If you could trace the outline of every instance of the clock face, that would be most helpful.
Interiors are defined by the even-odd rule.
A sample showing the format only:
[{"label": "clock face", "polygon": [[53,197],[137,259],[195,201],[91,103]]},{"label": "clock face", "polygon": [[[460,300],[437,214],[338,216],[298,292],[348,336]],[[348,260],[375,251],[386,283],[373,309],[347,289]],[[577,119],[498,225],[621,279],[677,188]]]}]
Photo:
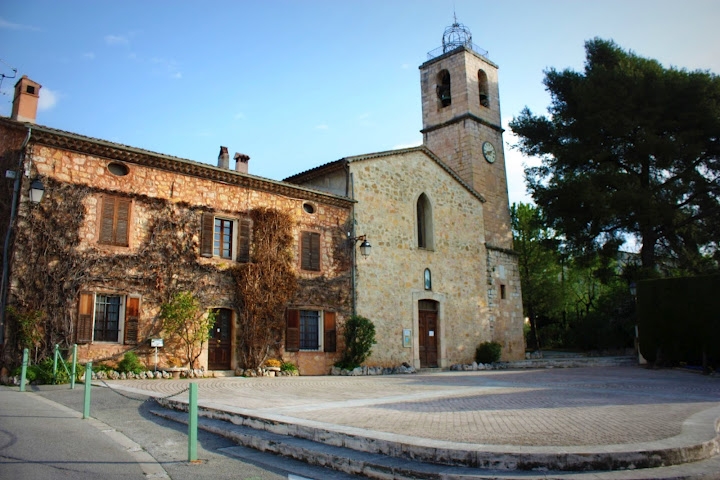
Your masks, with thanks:
[{"label": "clock face", "polygon": [[491,143],[487,141],[483,143],[482,148],[483,154],[486,160],[490,163],[494,163],[496,159],[496,152],[494,147]]}]

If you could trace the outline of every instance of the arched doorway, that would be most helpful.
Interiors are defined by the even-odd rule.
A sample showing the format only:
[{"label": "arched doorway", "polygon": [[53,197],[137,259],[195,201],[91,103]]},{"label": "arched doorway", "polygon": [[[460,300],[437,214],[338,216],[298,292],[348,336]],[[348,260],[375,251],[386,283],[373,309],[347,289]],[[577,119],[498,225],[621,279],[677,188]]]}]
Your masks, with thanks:
[{"label": "arched doorway", "polygon": [[215,324],[211,331],[211,334],[208,343],[208,370],[231,370],[231,360],[232,346],[231,344],[232,310],[223,308],[213,310],[216,315]]},{"label": "arched doorway", "polygon": [[438,367],[439,335],[438,310],[438,302],[431,300],[418,300],[418,314],[419,352],[420,368],[434,368]]}]

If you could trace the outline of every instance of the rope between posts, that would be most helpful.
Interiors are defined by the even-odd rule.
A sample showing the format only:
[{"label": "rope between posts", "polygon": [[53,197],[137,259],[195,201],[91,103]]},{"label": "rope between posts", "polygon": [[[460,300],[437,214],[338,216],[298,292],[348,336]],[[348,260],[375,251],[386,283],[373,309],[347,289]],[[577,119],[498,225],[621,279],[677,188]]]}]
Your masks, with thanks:
[{"label": "rope between posts", "polygon": [[148,398],[143,399],[132,397],[124,393],[119,390],[114,388],[103,380],[99,380],[103,385],[112,391],[120,396],[131,400],[140,401],[147,401],[154,400],[156,401],[168,399],[186,392],[190,390],[190,386],[187,387],[175,393],[161,397],[154,397],[149,395]]}]

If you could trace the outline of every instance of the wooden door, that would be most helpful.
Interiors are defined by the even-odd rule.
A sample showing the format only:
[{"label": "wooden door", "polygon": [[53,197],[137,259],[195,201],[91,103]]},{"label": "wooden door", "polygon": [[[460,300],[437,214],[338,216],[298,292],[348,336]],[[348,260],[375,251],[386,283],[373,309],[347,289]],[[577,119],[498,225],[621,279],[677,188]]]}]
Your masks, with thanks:
[{"label": "wooden door", "polygon": [[429,368],[438,367],[438,330],[437,311],[419,310],[419,344],[420,364],[421,368]]},{"label": "wooden door", "polygon": [[208,370],[231,370],[231,353],[232,349],[231,340],[232,311],[228,309],[216,309],[216,319],[215,324],[211,332],[211,338],[209,339],[208,356]]}]

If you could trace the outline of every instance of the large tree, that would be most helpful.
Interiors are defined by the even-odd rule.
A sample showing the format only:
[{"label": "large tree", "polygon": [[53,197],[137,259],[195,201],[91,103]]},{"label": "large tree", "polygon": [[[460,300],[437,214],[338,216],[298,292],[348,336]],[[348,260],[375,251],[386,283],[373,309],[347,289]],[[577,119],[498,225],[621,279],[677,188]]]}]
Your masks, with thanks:
[{"label": "large tree", "polygon": [[709,72],[665,68],[658,62],[623,50],[613,42],[596,38],[586,43],[586,64],[583,72],[546,70],[544,83],[551,96],[548,116],[535,116],[527,107],[509,125],[520,140],[518,147],[523,153],[541,158],[541,165],[526,169],[527,184],[534,201],[542,206],[551,227],[564,235],[568,245],[584,252],[602,251],[613,255],[628,235],[635,236],[641,245],[640,256],[645,272],[654,271],[662,259],[686,272],[694,273],[717,267],[719,258],[720,214],[720,77]]}]

